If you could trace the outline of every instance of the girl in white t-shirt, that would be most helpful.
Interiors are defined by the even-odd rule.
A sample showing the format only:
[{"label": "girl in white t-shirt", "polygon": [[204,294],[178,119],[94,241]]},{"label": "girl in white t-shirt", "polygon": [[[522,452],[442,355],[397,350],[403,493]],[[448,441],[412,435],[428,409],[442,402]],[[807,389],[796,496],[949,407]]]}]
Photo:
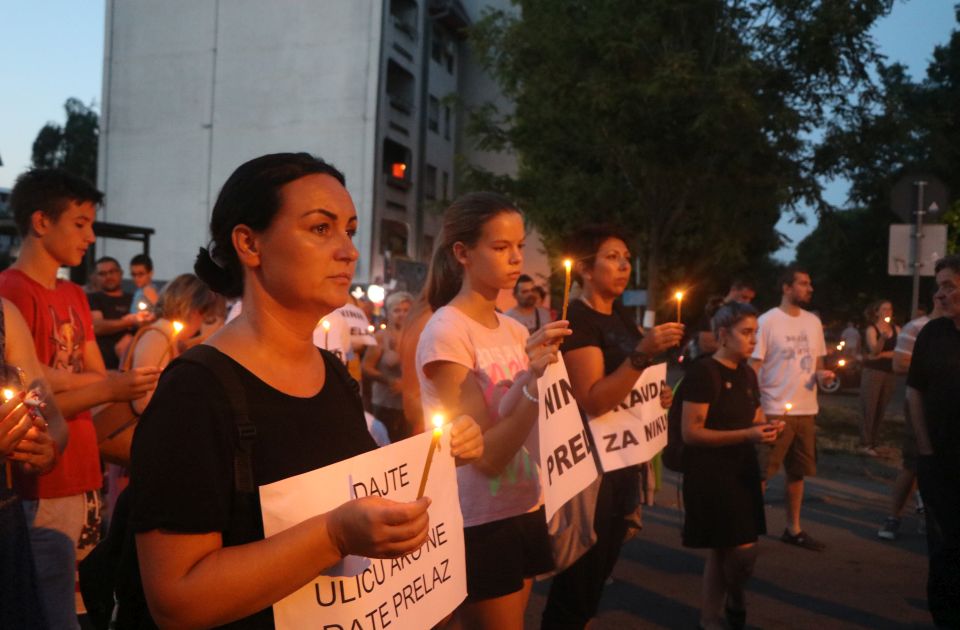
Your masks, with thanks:
[{"label": "girl in white t-shirt", "polygon": [[419,340],[416,360],[425,418],[441,410],[448,415],[466,414],[474,418],[484,431],[484,456],[457,471],[465,529],[468,599],[457,611],[455,622],[467,628],[521,629],[533,576],[553,568],[536,463],[537,380],[549,363],[557,362],[558,342],[570,332],[566,321],[550,322],[531,335],[523,325],[496,312],[495,303],[500,290],[513,288],[522,270],[525,232],[521,214],[507,199],[492,193],[471,193],[459,198],[446,210],[439,244],[434,253],[425,291],[433,313]]}]

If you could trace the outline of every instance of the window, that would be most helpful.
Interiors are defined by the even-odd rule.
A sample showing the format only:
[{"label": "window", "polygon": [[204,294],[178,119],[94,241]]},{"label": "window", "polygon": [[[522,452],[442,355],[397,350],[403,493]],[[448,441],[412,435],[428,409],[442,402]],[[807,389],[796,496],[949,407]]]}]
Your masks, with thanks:
[{"label": "window", "polygon": [[442,63],[443,52],[445,39],[443,31],[435,22],[432,27],[431,36],[431,56],[434,61],[438,63]]},{"label": "window", "polygon": [[407,225],[402,222],[389,219],[382,219],[381,223],[380,246],[380,253],[384,254],[388,252],[393,256],[407,256],[408,230]]},{"label": "window", "polygon": [[445,139],[450,140],[451,138],[451,109],[449,105],[444,105],[444,132],[443,134]]},{"label": "window", "polygon": [[386,87],[389,104],[393,108],[403,113],[408,114],[412,113],[414,99],[415,81],[413,75],[391,59],[388,62]]},{"label": "window", "polygon": [[403,187],[409,185],[411,174],[409,167],[410,163],[410,151],[402,145],[390,139],[385,139],[383,145],[383,172],[389,177],[388,182]]},{"label": "window", "polygon": [[437,193],[436,185],[437,179],[437,169],[433,165],[427,164],[425,168],[425,172],[424,181],[422,182],[424,193],[424,197],[427,199],[436,199]]},{"label": "window", "polygon": [[435,132],[439,132],[439,108],[440,110],[439,100],[433,96],[429,96],[428,111],[428,129]]},{"label": "window", "polygon": [[449,190],[449,175],[447,171],[442,171],[441,195],[444,200],[453,198]]},{"label": "window", "polygon": [[412,40],[416,40],[417,32],[417,3],[413,0],[391,0],[390,5],[390,11],[394,24],[398,30],[404,33]]}]

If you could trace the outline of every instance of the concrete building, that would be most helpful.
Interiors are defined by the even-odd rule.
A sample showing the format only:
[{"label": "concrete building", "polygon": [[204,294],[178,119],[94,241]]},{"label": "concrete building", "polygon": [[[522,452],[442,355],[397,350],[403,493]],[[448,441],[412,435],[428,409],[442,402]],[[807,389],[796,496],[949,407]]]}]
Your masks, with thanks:
[{"label": "concrete building", "polygon": [[[161,279],[191,270],[196,250],[205,243],[210,211],[222,183],[235,167],[254,156],[277,151],[311,151],[342,169],[360,217],[358,282],[422,274],[422,263],[429,258],[439,226],[439,210],[456,194],[455,157],[460,156],[497,172],[510,172],[516,165],[510,156],[478,154],[462,134],[464,110],[489,100],[497,87],[470,56],[462,31],[489,6],[509,7],[507,0],[277,0],[167,0],[163,2],[108,0],[98,182],[107,199],[101,220],[156,228],[151,250]],[[97,251],[127,260],[127,244],[104,240]]]}]

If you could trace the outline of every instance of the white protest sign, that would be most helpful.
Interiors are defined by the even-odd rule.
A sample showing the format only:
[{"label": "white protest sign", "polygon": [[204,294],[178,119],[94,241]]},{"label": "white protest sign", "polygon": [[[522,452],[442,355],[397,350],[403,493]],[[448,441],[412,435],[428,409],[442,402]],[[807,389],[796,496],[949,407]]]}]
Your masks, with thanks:
[{"label": "white protest sign", "polygon": [[661,388],[666,385],[666,364],[656,364],[645,369],[624,401],[611,411],[589,421],[590,430],[599,453],[603,471],[608,472],[648,461],[667,445],[667,409],[662,408],[660,401]]},{"label": "white protest sign", "polygon": [[557,363],[548,365],[542,377],[538,380],[539,402],[538,418],[540,471],[544,492],[546,517],[548,521],[556,511],[595,480],[598,474],[591,447],[569,380],[562,355]]},{"label": "white protest sign", "polygon": [[[417,551],[396,559],[373,559],[351,556],[273,606],[275,626],[279,630],[309,628],[328,630],[418,630],[432,627],[454,610],[466,596],[466,585],[463,529],[454,459],[450,454],[449,431],[445,430],[429,472],[425,495],[431,498],[428,540]],[[427,432],[391,445],[313,471],[260,487],[260,495],[265,535],[269,537],[318,514],[329,511],[355,497],[376,496],[403,502],[415,500],[432,435]]]}]

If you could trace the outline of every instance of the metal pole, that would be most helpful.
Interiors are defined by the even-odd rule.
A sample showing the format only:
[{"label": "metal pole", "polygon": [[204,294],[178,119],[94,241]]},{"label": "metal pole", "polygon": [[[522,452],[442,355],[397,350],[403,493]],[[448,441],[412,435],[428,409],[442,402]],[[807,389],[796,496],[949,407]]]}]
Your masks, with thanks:
[{"label": "metal pole", "polygon": [[919,305],[920,272],[922,263],[920,259],[922,250],[921,245],[921,240],[923,237],[923,216],[925,215],[924,204],[924,189],[927,185],[927,181],[917,181],[913,183],[917,188],[917,208],[915,214],[915,228],[912,252],[913,276],[911,307],[909,319],[914,317]]}]

